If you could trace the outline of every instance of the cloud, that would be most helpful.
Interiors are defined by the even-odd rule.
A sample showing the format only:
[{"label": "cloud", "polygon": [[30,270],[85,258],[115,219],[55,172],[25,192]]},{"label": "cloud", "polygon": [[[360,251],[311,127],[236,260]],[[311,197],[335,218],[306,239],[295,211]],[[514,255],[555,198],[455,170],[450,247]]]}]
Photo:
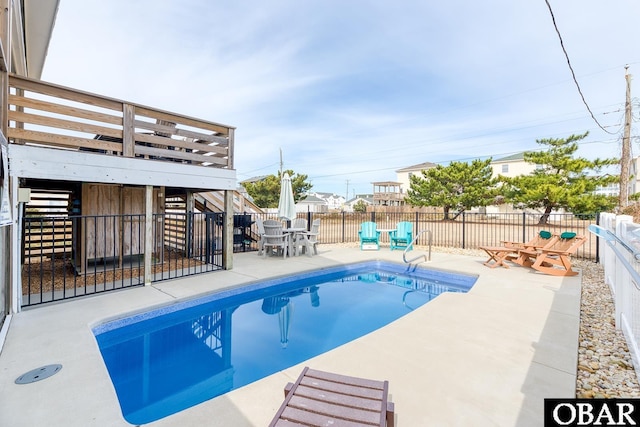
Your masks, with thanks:
[{"label": "cloud", "polygon": [[[65,0],[61,5],[42,79],[55,83],[236,126],[236,167],[239,178],[276,172],[282,148],[286,167],[310,176],[317,191],[343,191],[349,179],[351,191],[372,192],[371,181],[395,180],[395,169],[427,161],[442,162],[464,158],[498,156],[537,148],[536,139],[591,131],[580,150],[580,155],[606,157],[617,154],[616,138],[597,128],[583,104],[573,81],[545,3],[496,0],[485,2],[362,1],[312,0],[301,2],[274,0],[266,4],[245,0],[234,2],[199,0],[185,1]],[[550,3],[584,95],[599,121],[617,133],[620,116],[612,112],[624,106],[624,63],[640,64],[634,18],[640,15],[640,3],[634,0],[566,0]]]}]

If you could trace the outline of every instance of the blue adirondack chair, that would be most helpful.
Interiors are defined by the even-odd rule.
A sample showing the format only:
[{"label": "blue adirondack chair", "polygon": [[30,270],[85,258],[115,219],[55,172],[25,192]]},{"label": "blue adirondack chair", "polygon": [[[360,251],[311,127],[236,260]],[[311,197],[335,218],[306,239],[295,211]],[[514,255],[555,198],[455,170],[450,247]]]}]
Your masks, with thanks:
[{"label": "blue adirondack chair", "polygon": [[390,250],[398,249],[402,249],[409,248],[409,251],[413,249],[411,244],[413,239],[413,224],[410,222],[399,222],[397,225],[395,230],[389,232],[390,244]]},{"label": "blue adirondack chair", "polygon": [[377,226],[375,222],[364,222],[361,224],[361,228],[358,233],[360,241],[360,245],[361,251],[365,245],[369,246],[371,245],[375,245],[375,249],[379,250],[380,246],[379,245],[380,231],[377,230]]}]

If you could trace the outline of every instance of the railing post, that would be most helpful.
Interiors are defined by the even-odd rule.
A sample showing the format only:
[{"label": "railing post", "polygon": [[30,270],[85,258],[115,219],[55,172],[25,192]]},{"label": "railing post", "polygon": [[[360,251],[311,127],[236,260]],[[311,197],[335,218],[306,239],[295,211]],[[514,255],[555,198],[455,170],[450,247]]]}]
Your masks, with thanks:
[{"label": "railing post", "polygon": [[124,157],[135,157],[135,129],[134,125],[135,117],[135,113],[134,106],[127,104],[123,104],[123,128],[122,149]]},{"label": "railing post", "polygon": [[228,160],[227,165],[229,169],[233,169],[234,167],[234,139],[235,129],[231,128],[227,128],[228,136],[228,145],[227,150]]},{"label": "railing post", "polygon": [[526,225],[526,214],[524,211],[522,214],[522,241],[523,243],[527,241],[526,236],[526,229],[525,231]]}]

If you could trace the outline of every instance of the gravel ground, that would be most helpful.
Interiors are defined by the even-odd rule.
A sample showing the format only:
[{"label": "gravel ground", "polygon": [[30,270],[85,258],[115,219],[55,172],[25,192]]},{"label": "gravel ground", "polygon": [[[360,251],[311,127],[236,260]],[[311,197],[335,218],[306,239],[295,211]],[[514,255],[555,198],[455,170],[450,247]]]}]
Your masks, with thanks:
[{"label": "gravel ground", "polygon": [[[640,397],[640,386],[626,341],[621,331],[615,329],[614,313],[615,309],[609,286],[604,283],[604,273],[602,265],[586,260],[575,260],[574,265],[582,270],[582,290],[576,392],[576,398],[607,398]],[[452,248],[433,248],[433,252],[442,252],[483,256],[484,252],[477,250],[464,250]]]},{"label": "gravel ground", "polygon": [[625,339],[621,331],[615,329],[614,314],[615,310],[609,286],[604,283],[603,265],[588,261],[577,261],[576,265],[582,268],[583,275],[582,286],[581,314],[576,392],[577,397],[591,398],[640,397],[640,386]]}]

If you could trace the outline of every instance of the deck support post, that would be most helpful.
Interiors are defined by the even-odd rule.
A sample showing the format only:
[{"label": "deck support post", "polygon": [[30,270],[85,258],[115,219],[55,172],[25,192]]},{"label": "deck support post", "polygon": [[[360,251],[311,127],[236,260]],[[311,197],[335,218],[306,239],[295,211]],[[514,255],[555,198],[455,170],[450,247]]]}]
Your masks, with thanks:
[{"label": "deck support post", "polygon": [[223,268],[230,271],[233,267],[233,234],[234,208],[233,199],[234,191],[230,190],[224,190],[224,205],[225,219],[223,227],[223,237],[224,241],[223,246]]},{"label": "deck support post", "polygon": [[22,299],[22,277],[21,258],[22,236],[21,232],[22,228],[22,210],[17,199],[19,184],[19,178],[11,176],[10,179],[10,186],[11,188],[9,192],[12,210],[12,223],[11,244],[13,248],[11,252],[11,283],[12,283],[10,295],[11,303],[11,313],[17,313],[21,311]]}]

